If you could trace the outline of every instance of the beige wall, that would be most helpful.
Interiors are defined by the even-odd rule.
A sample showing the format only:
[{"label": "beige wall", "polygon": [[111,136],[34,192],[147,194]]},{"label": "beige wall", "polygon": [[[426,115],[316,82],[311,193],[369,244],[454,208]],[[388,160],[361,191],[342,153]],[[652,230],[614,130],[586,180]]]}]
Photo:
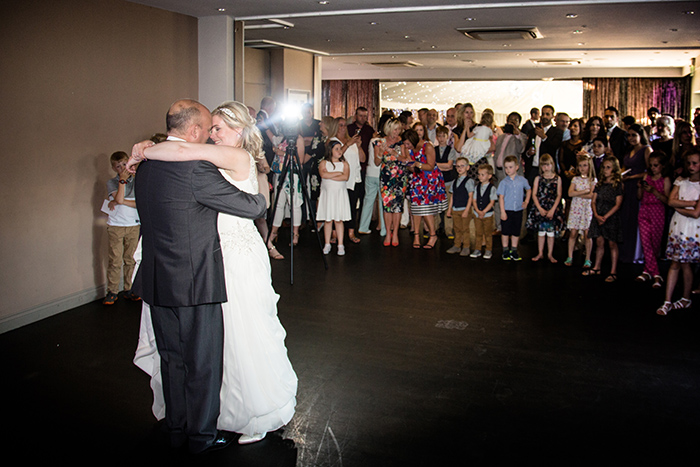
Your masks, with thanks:
[{"label": "beige wall", "polygon": [[288,90],[303,91],[309,91],[312,98],[314,89],[314,56],[310,53],[288,49],[275,49],[271,51],[271,94],[278,103],[278,108],[283,103],[287,101]]},{"label": "beige wall", "polygon": [[263,97],[270,95],[270,51],[265,49],[258,49],[247,47],[244,52],[245,62],[244,68],[245,72],[245,104],[253,107],[257,112],[260,108],[260,104]]},{"label": "beige wall", "polygon": [[312,54],[305,52],[287,49],[285,52],[284,70],[285,84],[284,82],[285,92],[291,89],[296,90],[313,92],[314,86],[314,62]]},{"label": "beige wall", "polygon": [[106,251],[105,217],[99,210],[106,191],[105,183],[112,175],[108,160],[110,153],[119,150],[128,151],[133,143],[164,129],[164,115],[170,103],[180,97],[197,97],[197,21],[193,18],[118,0],[63,0],[59,2],[29,0],[1,2],[0,10],[0,88],[3,174],[0,192],[0,333],[101,297],[105,283]]},{"label": "beige wall", "polygon": [[316,63],[313,54],[289,49],[262,49],[245,48],[245,103],[259,110],[261,99],[266,96],[272,96],[277,102],[280,111],[281,105],[286,102],[289,90],[302,91],[308,91],[313,99],[315,88],[315,76],[314,71]]}]

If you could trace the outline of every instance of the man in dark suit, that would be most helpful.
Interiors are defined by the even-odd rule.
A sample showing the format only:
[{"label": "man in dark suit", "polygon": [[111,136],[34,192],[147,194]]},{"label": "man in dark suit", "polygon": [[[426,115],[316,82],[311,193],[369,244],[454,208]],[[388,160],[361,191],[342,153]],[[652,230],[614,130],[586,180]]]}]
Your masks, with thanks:
[{"label": "man in dark suit", "polygon": [[526,135],[528,135],[534,130],[535,126],[539,121],[540,117],[540,110],[537,108],[532,108],[530,111],[530,118],[523,125],[520,131]]},{"label": "man in dark suit", "polygon": [[605,110],[603,119],[606,127],[609,145],[613,153],[620,163],[621,167],[625,156],[629,150],[628,148],[627,133],[618,126],[619,120],[619,112],[615,107],[611,106]]},{"label": "man in dark suit", "polygon": [[[141,220],[142,246],[142,260],[133,285],[135,291],[151,308],[152,320],[160,357],[166,410],[165,424],[174,448],[187,444],[193,454],[228,444],[217,434],[216,423],[219,412],[219,396],[223,367],[223,327],[221,303],[227,301],[223,264],[217,229],[217,214],[222,212],[253,219],[263,216],[266,204],[262,195],[252,195],[242,192],[226,181],[214,165],[204,161],[178,162],[144,161],[139,166],[135,180],[136,201]],[[206,107],[194,100],[180,100],[173,104],[167,114],[168,139],[200,143],[207,142],[212,116]]]},{"label": "man in dark suit", "polygon": [[545,154],[549,154],[554,159],[558,150],[562,143],[563,135],[563,131],[551,123],[554,116],[554,108],[550,105],[544,105],[541,110],[540,121],[528,135],[528,139],[523,156],[525,163],[525,175],[532,187],[535,177],[539,175],[539,158]]}]

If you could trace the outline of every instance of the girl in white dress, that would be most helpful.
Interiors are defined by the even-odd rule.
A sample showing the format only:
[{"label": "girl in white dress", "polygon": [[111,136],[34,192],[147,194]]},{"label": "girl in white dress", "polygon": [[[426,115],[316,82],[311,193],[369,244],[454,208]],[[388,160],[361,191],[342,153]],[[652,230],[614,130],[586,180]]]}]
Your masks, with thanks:
[{"label": "girl in white dress", "polygon": [[344,222],[351,219],[350,205],[346,185],[350,172],[349,165],[343,155],[343,145],[337,140],[331,140],[327,144],[325,157],[319,164],[319,171],[322,181],[316,217],[317,221],[325,221],[324,226],[325,245],[323,250],[323,254],[329,254],[331,250],[331,237],[333,226],[335,227],[338,245],[338,250],[337,254],[341,256],[345,254],[344,243]]},{"label": "girl in white dress", "polygon": [[474,128],[473,135],[462,145],[461,154],[465,157],[467,157],[471,165],[479,165],[485,161],[482,161],[486,156],[491,146],[491,137],[493,133],[491,126],[493,123],[493,115],[488,112],[483,112],[479,125]]},{"label": "girl in white dress", "polygon": [[[217,425],[218,429],[242,434],[238,442],[244,444],[262,440],[267,432],[276,430],[291,421],[296,403],[297,378],[289,360],[284,342],[286,334],[278,318],[276,305],[279,298],[272,287],[270,262],[267,249],[253,221],[219,213],[218,226],[224,266],[228,302],[222,304],[224,326],[223,379],[220,394],[220,413]],[[143,153],[148,159],[177,161],[190,160],[206,160],[216,165],[228,181],[242,190],[254,193],[258,191],[254,157],[262,157],[262,138],[246,107],[238,102],[226,102],[212,112],[211,138],[215,145],[206,145],[173,141],[146,148]],[[158,418],[162,405],[162,395],[158,380],[160,376],[158,355],[154,340],[149,338],[148,306],[144,304],[141,332],[135,363],[152,377],[151,385],[154,391],[154,413]]]},{"label": "girl in white dress", "polygon": [[[670,224],[666,254],[666,258],[672,261],[667,275],[665,301],[657,310],[657,314],[666,316],[671,309],[689,309],[691,305],[690,293],[692,289],[693,275],[692,264],[700,262],[700,153],[694,151],[684,156],[685,170],[681,177],[677,178],[670,193],[668,205],[675,210]],[[672,298],[681,270],[683,275],[683,289],[682,298],[672,303]]]}]

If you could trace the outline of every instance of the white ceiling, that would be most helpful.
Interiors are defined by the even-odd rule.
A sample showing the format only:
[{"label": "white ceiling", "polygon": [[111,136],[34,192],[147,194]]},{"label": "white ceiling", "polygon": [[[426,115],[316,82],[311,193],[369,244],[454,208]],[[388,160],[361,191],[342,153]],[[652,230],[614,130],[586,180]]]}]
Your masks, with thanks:
[{"label": "white ceiling", "polygon": [[[315,51],[323,55],[323,79],[449,80],[514,79],[575,79],[585,77],[680,77],[688,73],[691,59],[700,55],[700,2],[677,1],[617,0],[564,1],[524,0],[513,2],[490,0],[460,4],[444,0],[330,0],[324,5],[315,0],[139,0],[134,2],[198,17],[227,15],[244,22],[246,41],[265,41]],[[543,37],[539,39],[485,42],[471,39],[458,32],[457,28],[525,27],[536,26]],[[581,62],[576,65],[540,65],[533,63],[535,59],[561,59]],[[407,61],[419,64],[413,68],[376,66],[371,63]],[[274,21],[292,23],[290,27],[283,27]]]}]

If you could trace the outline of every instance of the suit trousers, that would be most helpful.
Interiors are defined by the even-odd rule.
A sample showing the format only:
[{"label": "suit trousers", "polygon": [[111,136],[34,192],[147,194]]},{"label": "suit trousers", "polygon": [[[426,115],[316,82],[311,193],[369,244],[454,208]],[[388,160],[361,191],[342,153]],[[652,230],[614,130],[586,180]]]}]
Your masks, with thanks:
[{"label": "suit trousers", "polygon": [[152,306],[152,319],[157,346],[161,360],[161,369],[166,410],[165,424],[169,431],[172,445],[177,448],[187,442],[192,453],[202,452],[211,445],[217,435],[217,420],[220,410],[220,393],[223,371],[223,321],[221,305],[217,303],[186,307],[168,307]]}]

